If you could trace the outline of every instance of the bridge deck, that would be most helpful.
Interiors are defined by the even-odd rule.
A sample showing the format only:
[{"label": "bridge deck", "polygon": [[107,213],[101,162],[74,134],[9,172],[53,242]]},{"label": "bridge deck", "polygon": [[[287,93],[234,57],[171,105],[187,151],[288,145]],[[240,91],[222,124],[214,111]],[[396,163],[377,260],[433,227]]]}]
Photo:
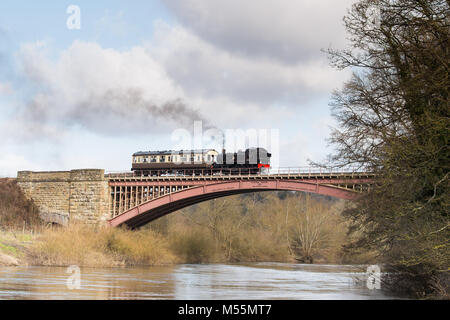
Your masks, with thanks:
[{"label": "bridge deck", "polygon": [[326,179],[350,179],[355,178],[359,179],[364,178],[373,178],[375,174],[367,172],[346,172],[336,173],[331,172],[327,173],[294,173],[272,174],[253,174],[231,175],[221,174],[223,175],[186,175],[174,176],[176,175],[168,176],[147,176],[128,174],[118,174],[114,173],[104,175],[110,181],[147,181],[151,182],[162,181],[211,181],[234,180],[266,180],[289,179],[295,180],[296,179],[309,179],[313,180]]}]

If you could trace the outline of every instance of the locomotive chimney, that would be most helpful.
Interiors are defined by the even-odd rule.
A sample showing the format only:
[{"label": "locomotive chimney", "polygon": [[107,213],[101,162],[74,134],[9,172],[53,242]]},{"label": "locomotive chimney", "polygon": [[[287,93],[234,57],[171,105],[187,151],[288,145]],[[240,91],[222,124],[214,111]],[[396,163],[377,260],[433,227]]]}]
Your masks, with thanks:
[{"label": "locomotive chimney", "polygon": [[222,153],[225,154],[225,135],[223,131],[222,132]]}]

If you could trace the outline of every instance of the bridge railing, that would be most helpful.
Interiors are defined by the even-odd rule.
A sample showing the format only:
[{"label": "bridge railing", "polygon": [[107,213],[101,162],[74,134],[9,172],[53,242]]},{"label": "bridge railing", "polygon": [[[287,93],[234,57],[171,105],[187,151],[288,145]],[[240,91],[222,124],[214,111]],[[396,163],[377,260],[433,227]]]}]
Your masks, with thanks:
[{"label": "bridge railing", "polygon": [[302,174],[320,174],[318,175],[325,174],[323,175],[338,174],[363,172],[365,171],[360,171],[353,167],[337,168],[339,167],[331,167],[327,168],[323,167],[281,167],[277,168],[271,168],[261,174],[279,175]]},{"label": "bridge railing", "polygon": [[[180,170],[176,173],[167,173],[167,170],[152,170],[150,176],[161,177],[181,177],[204,176],[251,176],[260,175],[264,176],[271,175],[322,175],[326,176],[344,174],[354,174],[363,173],[366,171],[351,167],[339,167],[341,168],[333,167],[328,168],[318,167],[284,167],[274,168],[262,168],[257,170],[244,168],[224,169],[214,168],[216,169],[196,169]],[[116,171],[107,171],[104,175],[110,178],[132,178],[147,177],[149,175],[145,175],[140,172],[130,171],[126,172]]]}]

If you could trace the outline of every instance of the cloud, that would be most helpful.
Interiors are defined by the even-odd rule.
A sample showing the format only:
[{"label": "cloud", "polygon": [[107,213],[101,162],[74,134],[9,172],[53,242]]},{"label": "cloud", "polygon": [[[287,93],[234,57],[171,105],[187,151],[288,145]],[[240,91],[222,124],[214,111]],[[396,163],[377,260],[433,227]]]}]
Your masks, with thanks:
[{"label": "cloud", "polygon": [[280,155],[279,164],[280,167],[288,167],[293,166],[300,167],[304,167],[308,165],[308,159],[314,158],[311,152],[308,147],[309,138],[302,133],[298,131],[291,139],[287,139],[280,141],[279,150],[279,157]]},{"label": "cloud", "polygon": [[319,58],[314,60],[300,61],[291,65],[284,64],[279,61],[265,57],[253,57],[237,55],[207,42],[185,28],[178,26],[169,26],[159,22],[155,27],[158,44],[149,48],[173,80],[192,96],[201,96],[205,98],[220,97],[228,97],[238,103],[247,102],[263,105],[280,104],[289,104],[299,107],[307,101],[328,93],[341,83],[343,74],[335,71],[329,66],[325,56],[318,49],[316,53]]},{"label": "cloud", "polygon": [[56,61],[50,60],[47,53],[48,47],[45,43],[28,44],[23,46],[19,55],[23,72],[35,92],[29,100],[21,109],[20,119],[31,124],[58,125],[62,128],[66,126],[80,126],[92,131],[101,133],[132,134],[138,132],[154,132],[158,130],[169,130],[178,125],[184,125],[203,118],[197,111],[183,103],[183,92],[167,75],[164,69],[141,47],[135,47],[125,51],[105,49],[94,43],[75,41],[69,48],[63,51]]},{"label": "cloud", "polygon": [[248,0],[244,1],[234,0],[211,0],[207,1],[199,0],[165,0],[164,2],[167,6],[176,16],[181,23],[206,41],[222,49],[233,53],[250,57],[263,57],[276,59],[287,64],[295,64],[301,61],[310,60],[315,60],[321,48],[327,48],[331,45],[336,46],[341,46],[345,44],[345,34],[341,19],[354,0],[304,0],[300,1],[284,0]]},{"label": "cloud", "polygon": [[342,81],[342,75],[332,70],[324,61],[314,61],[288,66],[273,60],[264,58],[252,59],[231,54],[206,42],[182,26],[169,26],[160,22],[155,25],[155,42],[125,50],[106,49],[96,43],[76,41],[54,58],[49,45],[43,41],[23,45],[18,56],[22,73],[33,93],[23,105],[19,106],[16,121],[22,123],[29,133],[50,133],[70,127],[81,127],[93,132],[111,135],[130,135],[138,133],[169,132],[175,128],[191,126],[195,120],[203,120],[204,126],[265,127],[270,124],[274,113],[280,116],[291,113],[284,107],[289,106],[295,109],[306,108],[310,101],[327,94]]},{"label": "cloud", "polygon": [[17,172],[17,168],[27,168],[27,170],[42,170],[42,168],[34,162],[25,158],[25,157],[20,155],[7,153],[8,154],[2,153],[0,156],[0,177],[15,177]]},{"label": "cloud", "polygon": [[[326,110],[326,100],[332,90],[340,86],[348,74],[335,72],[319,49],[331,46],[341,46],[346,42],[340,20],[350,0],[334,1],[330,0],[314,1],[269,0],[265,1],[232,1],[166,0],[168,7],[178,17],[179,24],[169,25],[162,21],[155,22],[152,40],[126,49],[105,48],[94,42],[75,41],[68,48],[55,53],[51,44],[41,41],[23,44],[17,55],[20,81],[0,82],[0,94],[12,93],[21,99],[13,109],[13,116],[3,115],[0,131],[7,137],[3,143],[14,145],[14,140],[20,140],[24,145],[50,138],[56,154],[64,153],[62,145],[70,151],[73,144],[95,144],[82,136],[96,136],[113,140],[126,139],[149,148],[157,142],[148,140],[169,133],[176,127],[191,127],[194,120],[204,120],[204,127],[217,126],[224,129],[249,128],[285,129],[286,135],[281,137],[282,165],[296,165],[311,157],[317,158],[322,152],[324,126],[318,124],[316,129],[310,130],[304,126],[315,121],[314,117]],[[121,14],[100,19],[98,29],[108,28],[108,19],[124,21]],[[96,146],[87,157],[101,157],[95,154]],[[36,147],[36,152],[42,154],[47,152]]]}]

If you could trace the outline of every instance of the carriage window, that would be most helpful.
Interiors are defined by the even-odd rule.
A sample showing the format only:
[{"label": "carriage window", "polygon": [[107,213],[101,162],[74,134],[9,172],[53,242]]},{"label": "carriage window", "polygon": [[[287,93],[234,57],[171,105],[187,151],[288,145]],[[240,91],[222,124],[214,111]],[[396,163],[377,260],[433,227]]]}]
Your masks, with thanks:
[{"label": "carriage window", "polygon": [[168,156],[167,158],[168,162],[172,162],[172,156]]},{"label": "carriage window", "polygon": [[154,162],[152,163],[156,162],[156,156],[151,156],[150,158],[150,162]]},{"label": "carriage window", "polygon": [[160,162],[165,162],[165,156],[160,156]]}]

